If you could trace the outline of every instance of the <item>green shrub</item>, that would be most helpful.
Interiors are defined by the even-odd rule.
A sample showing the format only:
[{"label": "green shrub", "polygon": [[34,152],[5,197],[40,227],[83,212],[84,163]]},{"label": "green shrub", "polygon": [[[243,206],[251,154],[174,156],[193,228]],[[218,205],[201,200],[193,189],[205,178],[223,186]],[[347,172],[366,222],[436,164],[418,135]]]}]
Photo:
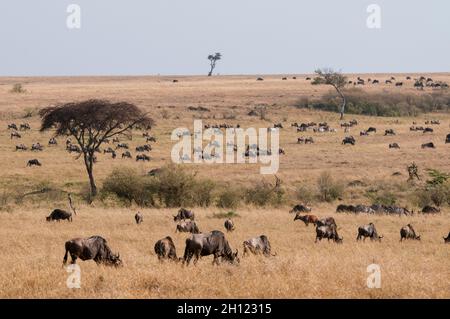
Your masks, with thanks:
[{"label": "green shrub", "polygon": [[329,172],[323,172],[319,177],[317,181],[318,191],[318,196],[319,200],[327,202],[331,202],[337,199],[343,195],[344,188],[343,184],[334,181],[334,180]]},{"label": "green shrub", "polygon": [[216,203],[216,206],[221,208],[236,209],[239,205],[242,199],[242,194],[241,190],[235,189],[233,189],[228,187],[218,194],[218,195]]},{"label": "green shrub", "polygon": [[247,188],[245,192],[245,197],[246,203],[251,204],[258,206],[267,206],[265,205],[279,206],[283,204],[284,202],[285,191],[281,187],[277,187],[263,181],[257,183],[252,187]]},{"label": "green shrub", "polygon": [[16,84],[14,84],[13,88],[9,91],[12,93],[16,93],[21,94],[19,93],[24,93],[27,91],[23,88],[22,84],[18,83]]},{"label": "green shrub", "polygon": [[228,212],[213,213],[212,218],[216,218],[221,219],[230,218],[239,217],[241,216],[233,211],[230,211]]},{"label": "green shrub", "polygon": [[300,202],[306,204],[310,204],[314,199],[314,198],[316,195],[315,191],[309,187],[305,185],[301,185],[297,187],[295,191],[295,199]]},{"label": "green shrub", "polygon": [[392,192],[388,190],[387,190],[380,191],[367,191],[366,196],[371,200],[372,204],[378,204],[390,206],[394,205],[397,203],[397,199],[396,195]]}]

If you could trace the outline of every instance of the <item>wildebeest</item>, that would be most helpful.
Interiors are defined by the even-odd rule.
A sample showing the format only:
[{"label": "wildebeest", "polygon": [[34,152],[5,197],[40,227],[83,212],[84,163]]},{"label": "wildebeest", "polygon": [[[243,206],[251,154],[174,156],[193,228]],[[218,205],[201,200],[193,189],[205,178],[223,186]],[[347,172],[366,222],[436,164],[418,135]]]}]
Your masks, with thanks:
[{"label": "wildebeest", "polygon": [[450,134],[447,134],[445,142],[446,144],[449,143],[450,143]]},{"label": "wildebeest", "polygon": [[129,149],[129,148],[128,144],[124,143],[119,143],[118,145],[117,143],[117,148],[120,148]]},{"label": "wildebeest", "polygon": [[197,234],[193,234],[190,238],[186,239],[186,245],[184,255],[184,261],[188,266],[193,256],[195,265],[201,255],[202,256],[214,255],[213,264],[219,264],[219,257],[231,263],[239,263],[238,250],[234,253],[225,237],[224,233],[220,231],[215,230],[208,233]]},{"label": "wildebeest", "polygon": [[14,131],[12,133],[11,131],[10,137],[11,139],[16,138],[21,138],[21,136],[18,132]]},{"label": "wildebeest", "polygon": [[369,135],[367,131],[360,131],[360,136],[368,136]]},{"label": "wildebeest", "polygon": [[152,149],[151,145],[145,144],[147,145],[144,145],[136,147],[136,151],[139,152],[148,152],[152,150]]},{"label": "wildebeest", "polygon": [[21,145],[16,145],[16,151],[21,150],[26,151],[27,149],[27,147],[23,144],[19,144]]},{"label": "wildebeest", "polygon": [[66,147],[67,151],[70,153],[74,152],[78,153],[81,153],[81,150],[79,146],[77,145],[72,144],[68,144]]},{"label": "wildebeest", "polygon": [[428,142],[430,143],[425,143],[421,145],[421,147],[422,149],[427,148],[435,148],[435,146],[433,142]]},{"label": "wildebeest", "polygon": [[443,237],[445,243],[450,243],[450,231],[447,237],[448,238]]},{"label": "wildebeest", "polygon": [[176,261],[180,261],[177,257],[176,250],[176,248],[172,239],[170,236],[168,236],[164,238],[159,240],[155,243],[154,250],[160,261],[162,261],[165,259]]},{"label": "wildebeest", "polygon": [[184,222],[186,221],[181,221],[176,227],[176,231],[174,232],[186,232],[194,234],[196,234],[200,233],[200,231],[195,221],[190,221]]},{"label": "wildebeest", "polygon": [[14,123],[8,124],[8,129],[11,129],[18,130],[17,125]]},{"label": "wildebeest", "polygon": [[259,77],[255,80],[259,81],[263,81],[264,79],[260,77]]},{"label": "wildebeest", "polygon": [[143,222],[143,214],[141,212],[137,212],[135,215],[135,218],[136,224],[139,224]]},{"label": "wildebeest", "polygon": [[297,213],[294,219],[294,221],[296,220],[300,220],[304,222],[307,227],[310,223],[316,225],[318,221],[318,217],[314,215],[308,215],[310,214],[304,215],[303,216],[299,213]]},{"label": "wildebeest", "polygon": [[34,144],[33,142],[31,149],[33,151],[42,151],[43,149],[43,147],[39,142]]},{"label": "wildebeest", "polygon": [[343,145],[348,144],[355,145],[356,141],[354,137],[352,136],[347,136],[349,137],[345,137],[342,141],[342,143]]},{"label": "wildebeest", "polygon": [[403,239],[409,239],[420,240],[420,235],[416,235],[415,231],[410,223],[400,229],[400,237],[401,235],[400,241],[403,241]]},{"label": "wildebeest", "polygon": [[368,133],[372,132],[376,133],[377,129],[374,127],[370,127],[365,131]]},{"label": "wildebeest", "polygon": [[316,226],[328,226],[333,225],[337,227],[337,225],[334,218],[332,217],[326,217],[321,219],[316,222]]},{"label": "wildebeest", "polygon": [[234,222],[230,219],[227,219],[226,221],[225,219],[224,226],[227,231],[227,232],[231,232],[235,230]]},{"label": "wildebeest", "polygon": [[70,222],[72,222],[72,213],[70,212],[59,209],[54,209],[46,219],[46,221],[55,221],[55,220],[59,222],[61,220],[67,220]]},{"label": "wildebeest", "polygon": [[48,145],[57,145],[57,141],[56,138],[52,137],[54,138],[50,138],[48,142]]},{"label": "wildebeest", "polygon": [[403,82],[396,82],[395,85],[396,86],[398,87],[403,86]]},{"label": "wildebeest", "polygon": [[132,158],[132,156],[130,152],[128,151],[124,152],[123,152],[121,156],[123,157],[121,158]]},{"label": "wildebeest", "polygon": [[190,211],[184,208],[180,208],[177,213],[177,215],[174,215],[174,222],[175,222],[188,219],[193,220],[195,219],[195,215],[193,211]]},{"label": "wildebeest", "polygon": [[145,161],[150,161],[150,157],[144,154],[139,154],[137,155],[136,156],[136,161],[140,161],[138,160]]},{"label": "wildebeest", "polygon": [[291,213],[296,213],[301,212],[305,213],[306,212],[311,212],[311,208],[305,205],[301,204],[297,204],[288,212]]},{"label": "wildebeest", "polygon": [[440,209],[432,206],[427,205],[424,207],[423,208],[421,212],[427,214],[433,214],[440,213]]},{"label": "wildebeest", "polygon": [[30,130],[31,128],[29,124],[27,123],[23,123],[21,124],[20,125],[20,130]]},{"label": "wildebeest", "polygon": [[423,130],[423,133],[430,133],[434,132],[433,128],[427,127]]},{"label": "wildebeest", "polygon": [[67,261],[68,256],[69,252],[72,260],[71,263],[74,264],[76,263],[77,257],[84,261],[93,259],[97,264],[101,264],[117,266],[121,266],[122,262],[120,258],[120,254],[113,254],[111,250],[107,244],[106,240],[100,236],[92,236],[88,238],[75,238],[66,242],[65,245],[65,253],[63,261],[63,265],[65,265]]},{"label": "wildebeest", "polygon": [[342,243],[343,241],[343,237],[340,237],[337,232],[337,226],[333,224],[331,225],[317,225],[316,230],[316,236],[315,243],[322,240],[324,238],[325,238],[329,241],[331,239],[335,241],[337,243]]},{"label": "wildebeest", "polygon": [[390,148],[400,149],[400,145],[399,147],[398,143],[390,143],[389,145],[389,149]]},{"label": "wildebeest", "polygon": [[386,131],[385,129],[385,134],[384,134],[385,136],[390,135],[396,135],[395,131],[392,129],[387,129]]},{"label": "wildebeest", "polygon": [[110,147],[109,147],[103,150],[103,152],[104,154],[109,153],[114,153],[115,152],[114,149],[113,149]]},{"label": "wildebeest", "polygon": [[156,142],[156,138],[151,136],[149,136],[146,138],[146,142]]},{"label": "wildebeest", "polygon": [[367,236],[368,237],[372,240],[376,240],[381,241],[381,238],[383,238],[383,236],[379,236],[376,229],[374,224],[373,223],[369,223],[369,224],[361,226],[358,229],[358,235],[356,239],[359,241],[360,240],[363,238],[364,242]]},{"label": "wildebeest", "polygon": [[243,256],[245,256],[250,252],[254,254],[262,254],[267,257],[271,256],[275,256],[275,254],[271,254],[271,246],[269,241],[266,235],[259,235],[261,236],[254,237],[247,240],[243,242]]},{"label": "wildebeest", "polygon": [[27,167],[30,166],[30,167],[34,165],[37,166],[41,166],[42,164],[37,160],[39,159],[32,159],[27,162]]}]

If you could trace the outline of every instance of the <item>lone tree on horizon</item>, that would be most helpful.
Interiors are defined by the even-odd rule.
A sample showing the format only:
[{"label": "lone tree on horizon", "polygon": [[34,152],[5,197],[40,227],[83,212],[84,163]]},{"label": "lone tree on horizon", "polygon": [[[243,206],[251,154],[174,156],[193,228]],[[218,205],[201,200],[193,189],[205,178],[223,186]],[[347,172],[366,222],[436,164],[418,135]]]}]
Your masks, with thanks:
[{"label": "lone tree on horizon", "polygon": [[310,84],[317,85],[321,85],[321,84],[333,86],[338,93],[342,99],[342,104],[340,114],[340,119],[342,120],[344,116],[346,103],[346,98],[343,93],[343,90],[347,82],[347,77],[340,72],[335,71],[330,68],[319,69],[315,70],[316,76]]},{"label": "lone tree on horizon", "polygon": [[208,74],[208,76],[212,76],[212,74],[215,68],[216,64],[216,62],[222,58],[222,54],[218,52],[213,55],[214,54],[212,54],[208,56],[208,60],[210,61],[210,70]]},{"label": "lone tree on horizon", "polygon": [[121,102],[113,103],[106,100],[97,100],[93,99],[87,101],[68,103],[60,105],[47,107],[38,112],[42,119],[40,131],[43,132],[55,128],[56,130],[54,136],[73,136],[81,149],[90,183],[90,203],[97,194],[97,187],[95,183],[93,170],[94,166],[94,155],[105,140],[118,135],[126,135],[131,136],[131,130],[134,128],[151,127],[154,121],[133,104],[126,102]]}]

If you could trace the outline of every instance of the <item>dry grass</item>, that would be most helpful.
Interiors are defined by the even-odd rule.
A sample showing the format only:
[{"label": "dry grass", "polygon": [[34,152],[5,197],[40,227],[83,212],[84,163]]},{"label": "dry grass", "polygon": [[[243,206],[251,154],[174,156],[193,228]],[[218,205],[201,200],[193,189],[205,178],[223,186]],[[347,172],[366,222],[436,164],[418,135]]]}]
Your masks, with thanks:
[{"label": "dry grass", "polygon": [[[241,217],[235,219],[237,230],[228,237],[233,248],[241,249],[243,239],[266,233],[278,255],[270,259],[253,257],[241,259],[241,265],[213,267],[210,258],[204,258],[197,267],[184,268],[170,263],[160,264],[152,251],[155,241],[170,234],[174,238],[179,254],[183,252],[186,235],[175,234],[175,225],[170,217],[174,210],[143,210],[146,222],[139,226],[134,224],[135,209],[94,207],[82,207],[72,223],[46,223],[44,218],[55,206],[55,201],[20,205],[12,204],[8,212],[0,210],[0,268],[0,298],[76,297],[175,298],[196,297],[339,298],[408,298],[413,297],[450,298],[449,246],[443,244],[442,236],[449,232],[449,213],[447,208],[440,216],[426,217],[419,215],[408,217],[333,215],[335,205],[314,205],[314,213],[321,216],[335,216],[344,239],[344,245],[326,243],[314,244],[314,229],[294,221],[287,209],[257,209],[242,207],[236,211]],[[142,173],[170,162],[171,131],[178,126],[192,127],[193,118],[201,116],[199,112],[187,111],[188,106],[203,106],[212,110],[202,115],[217,118],[204,119],[205,123],[239,123],[243,126],[266,127],[286,119],[280,142],[287,154],[281,158],[279,175],[288,189],[293,190],[296,183],[312,184],[324,170],[331,171],[334,177],[346,182],[357,179],[368,183],[395,183],[406,180],[406,176],[392,177],[394,171],[405,173],[405,166],[414,160],[422,170],[427,167],[449,171],[450,146],[444,144],[444,136],[449,133],[450,116],[446,114],[425,115],[415,118],[376,118],[348,115],[347,119],[356,118],[361,124],[350,133],[357,136],[361,129],[374,125],[380,131],[375,136],[357,137],[357,146],[340,146],[344,131],[328,134],[298,133],[289,127],[291,122],[328,121],[332,127],[338,127],[338,115],[297,109],[292,107],[301,95],[321,95],[329,90],[324,87],[313,87],[303,79],[283,81],[278,77],[265,77],[265,82],[256,82],[254,77],[187,78],[178,76],[180,83],[171,83],[172,78],[156,77],[128,78],[2,78],[0,86],[0,160],[2,164],[0,192],[16,187],[26,187],[47,180],[60,189],[79,192],[87,180],[81,160],[76,161],[64,150],[63,139],[56,148],[46,147],[43,153],[14,152],[14,144],[38,142],[47,145],[50,134],[38,134],[39,119],[35,117],[21,119],[26,112],[52,103],[79,100],[95,97],[134,102],[151,113],[158,123],[153,132],[158,140],[152,153],[153,161],[145,164],[131,160],[111,159],[109,155],[101,155],[95,169],[99,184],[117,166],[135,167]],[[92,262],[80,262],[82,273],[82,288],[78,290],[67,289],[65,282],[68,275],[61,266],[64,250],[64,242],[70,238],[96,234],[106,237],[114,251],[120,252],[126,266],[121,269],[100,268]],[[261,179],[258,165],[228,165],[188,166],[202,176],[247,185]],[[372,220],[385,237],[382,243],[356,243],[356,227]],[[201,230],[223,229],[223,219],[211,218],[219,209],[195,209]],[[366,267],[373,262],[380,264],[382,272],[382,289],[366,288]],[[413,120],[422,125],[427,118],[439,118],[441,123],[430,136],[408,130]],[[411,221],[424,240],[399,244],[399,229]],[[21,140],[10,140],[6,125],[11,122],[30,122],[32,132],[24,132]],[[251,109],[261,104],[267,104],[267,122],[246,115]],[[368,90],[402,91],[417,94],[410,83],[402,88],[388,87],[383,84],[377,87],[364,87]],[[28,92],[18,95],[9,93],[11,85],[18,82],[23,83]],[[314,136],[315,145],[296,145],[296,136]],[[25,168],[26,161],[37,157],[44,165],[40,168]],[[421,150],[420,143],[432,141],[438,146],[436,150]],[[354,203],[364,200],[349,191],[344,201]],[[391,127],[399,133],[394,137],[383,137],[381,131]],[[145,142],[137,132],[130,143],[132,148]],[[450,74],[433,74],[434,79],[450,82]],[[394,142],[400,143],[401,150],[389,150],[387,144]],[[223,113],[237,116],[232,120],[222,120]],[[371,75],[372,78],[385,79],[387,75]],[[403,199],[402,204],[412,204]]]}]

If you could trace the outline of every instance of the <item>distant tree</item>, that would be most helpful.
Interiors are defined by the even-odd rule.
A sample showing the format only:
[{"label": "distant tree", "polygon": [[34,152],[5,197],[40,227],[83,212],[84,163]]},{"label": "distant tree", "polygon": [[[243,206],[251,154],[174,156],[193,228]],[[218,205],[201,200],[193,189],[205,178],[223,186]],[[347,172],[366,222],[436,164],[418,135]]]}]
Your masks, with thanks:
[{"label": "distant tree", "polygon": [[212,54],[208,56],[208,60],[210,61],[210,70],[208,74],[208,76],[211,76],[216,65],[216,62],[222,58],[222,54],[220,53],[216,53],[214,54],[212,56]]},{"label": "distant tree", "polygon": [[322,69],[317,69],[315,72],[317,76],[314,79],[311,83],[314,85],[319,85],[323,84],[326,85],[330,85],[334,87],[342,99],[342,105],[340,113],[341,115],[340,119],[342,120],[344,116],[345,109],[346,103],[346,99],[342,91],[345,86],[347,82],[347,78],[341,72],[337,72],[330,68],[324,68]]},{"label": "distant tree", "polygon": [[104,100],[86,100],[88,101],[70,103],[43,108],[39,113],[42,119],[40,131],[42,132],[55,128],[55,136],[73,136],[81,149],[90,183],[90,202],[96,196],[97,192],[93,171],[95,154],[105,140],[118,135],[131,135],[132,128],[149,128],[155,122],[133,104],[125,102],[114,103]]}]

